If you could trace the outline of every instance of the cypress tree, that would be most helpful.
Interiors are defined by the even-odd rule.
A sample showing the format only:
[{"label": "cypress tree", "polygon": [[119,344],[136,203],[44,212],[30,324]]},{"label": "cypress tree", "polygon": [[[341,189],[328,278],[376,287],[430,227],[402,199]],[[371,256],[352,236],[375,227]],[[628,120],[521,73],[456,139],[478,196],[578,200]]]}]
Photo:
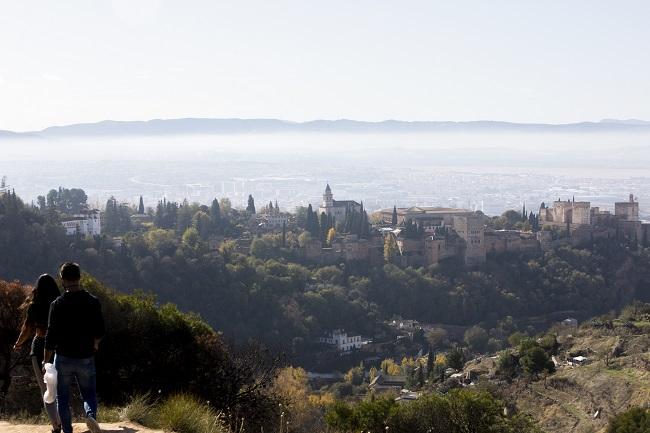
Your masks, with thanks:
[{"label": "cypress tree", "polygon": [[323,211],[320,216],[320,228],[319,233],[320,239],[324,242],[326,238],[327,234],[328,226],[328,218],[327,216]]},{"label": "cypress tree", "polygon": [[311,232],[312,230],[312,206],[310,203],[307,208],[306,215],[305,230]]},{"label": "cypress tree", "polygon": [[220,227],[221,221],[221,214],[219,202],[215,197],[211,204],[210,212],[211,232],[213,233],[217,233]]},{"label": "cypress tree", "polygon": [[248,199],[248,201],[246,211],[250,214],[255,214],[256,212],[253,196],[249,194]]},{"label": "cypress tree", "polygon": [[527,214],[526,209],[525,202],[523,203],[522,214],[522,220],[524,223],[527,219]]},{"label": "cypress tree", "polygon": [[393,209],[392,216],[391,224],[393,227],[397,226],[397,221],[398,219],[397,212],[395,204]]},{"label": "cypress tree", "polygon": [[145,212],[144,204],[143,202],[143,198],[141,195],[139,199],[138,214],[143,215]]}]

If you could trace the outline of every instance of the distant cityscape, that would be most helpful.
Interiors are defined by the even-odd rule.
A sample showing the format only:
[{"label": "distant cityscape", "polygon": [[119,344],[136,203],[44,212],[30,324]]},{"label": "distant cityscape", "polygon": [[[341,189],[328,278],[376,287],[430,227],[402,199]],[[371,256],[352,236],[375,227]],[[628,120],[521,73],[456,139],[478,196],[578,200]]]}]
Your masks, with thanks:
[{"label": "distant cityscape", "polygon": [[136,204],[141,194],[146,206],[154,206],[162,197],[179,202],[186,198],[191,202],[209,203],[215,197],[228,197],[235,207],[245,207],[247,196],[251,193],[259,204],[277,200],[283,210],[292,211],[298,206],[319,205],[322,198],[323,185],[329,183],[339,196],[362,201],[367,210],[372,211],[388,207],[437,206],[480,210],[489,215],[499,215],[509,209],[520,210],[524,202],[531,209],[552,198],[563,197],[574,197],[579,201],[589,201],[593,206],[613,210],[613,203],[631,193],[638,197],[640,204],[639,214],[642,219],[650,219],[650,177],[635,176],[615,177],[577,176],[558,174],[503,172],[482,170],[439,168],[357,167],[340,164],[336,169],[309,165],[297,170],[294,164],[244,162],[201,163],[180,161],[173,163],[119,162],[84,162],[72,172],[66,172],[65,163],[54,161],[34,172],[18,171],[13,164],[0,162],[0,174],[7,174],[9,184],[27,201],[59,186],[84,188],[93,207],[101,207],[111,195],[120,201]]}]

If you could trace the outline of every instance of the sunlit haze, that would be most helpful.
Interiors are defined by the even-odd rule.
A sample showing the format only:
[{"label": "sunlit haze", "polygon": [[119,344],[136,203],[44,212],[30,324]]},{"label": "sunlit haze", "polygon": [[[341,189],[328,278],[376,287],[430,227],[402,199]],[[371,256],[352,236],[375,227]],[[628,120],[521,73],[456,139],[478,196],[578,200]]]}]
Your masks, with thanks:
[{"label": "sunlit haze", "polygon": [[17,131],[38,130],[48,126],[110,119],[129,120],[184,117],[275,118],[300,121],[311,119],[498,120],[559,123],[610,118],[650,118],[650,54],[648,50],[650,5],[647,1],[556,1],[534,2],[508,1],[427,1],[397,2],[383,1],[277,2],[257,1],[235,2],[207,1],[176,2],[151,0],[99,2],[73,0],[53,3],[13,1],[3,3],[0,20],[0,129]]}]

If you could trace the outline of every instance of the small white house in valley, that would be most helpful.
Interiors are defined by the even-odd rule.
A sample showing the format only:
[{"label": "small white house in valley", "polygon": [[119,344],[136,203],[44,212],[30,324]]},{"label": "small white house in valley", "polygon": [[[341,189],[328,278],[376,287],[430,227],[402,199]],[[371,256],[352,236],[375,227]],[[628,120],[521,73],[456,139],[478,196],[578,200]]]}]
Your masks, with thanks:
[{"label": "small white house in valley", "polygon": [[66,235],[73,236],[78,234],[84,236],[90,235],[91,236],[96,236],[101,235],[101,212],[96,209],[91,210],[86,210],[69,218],[64,219],[61,223],[66,230]]},{"label": "small white house in valley", "polygon": [[342,352],[348,352],[354,349],[359,349],[370,342],[370,340],[364,339],[360,336],[348,336],[344,330],[337,329],[333,331],[327,336],[319,338],[319,342],[329,344],[337,347],[338,350]]}]

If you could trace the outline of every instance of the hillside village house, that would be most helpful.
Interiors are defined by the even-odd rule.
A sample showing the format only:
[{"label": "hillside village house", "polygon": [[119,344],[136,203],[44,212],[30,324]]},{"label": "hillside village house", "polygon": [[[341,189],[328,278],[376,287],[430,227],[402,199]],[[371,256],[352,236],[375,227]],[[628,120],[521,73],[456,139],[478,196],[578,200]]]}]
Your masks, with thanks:
[{"label": "hillside village house", "polygon": [[89,235],[92,236],[97,236],[101,235],[101,212],[96,209],[91,210],[84,210],[70,218],[64,219],[61,223],[66,230],[66,234],[70,236],[79,235],[85,236]]},{"label": "hillside village house", "polygon": [[328,344],[336,347],[341,352],[348,352],[354,349],[360,349],[365,345],[370,343],[370,340],[364,339],[360,335],[353,336],[349,336],[343,330],[337,329],[327,336],[319,338],[319,342]]}]

